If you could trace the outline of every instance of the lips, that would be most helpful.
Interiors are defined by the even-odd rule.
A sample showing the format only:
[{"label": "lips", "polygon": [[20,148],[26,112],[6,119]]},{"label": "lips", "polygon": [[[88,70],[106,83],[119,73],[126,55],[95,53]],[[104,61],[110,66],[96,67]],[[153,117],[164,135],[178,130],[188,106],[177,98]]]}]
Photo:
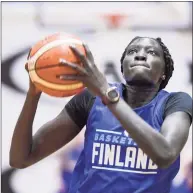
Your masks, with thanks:
[{"label": "lips", "polygon": [[129,67],[133,68],[131,67],[142,66],[143,67],[150,68],[150,67],[147,63],[141,62],[136,62],[134,63]]}]

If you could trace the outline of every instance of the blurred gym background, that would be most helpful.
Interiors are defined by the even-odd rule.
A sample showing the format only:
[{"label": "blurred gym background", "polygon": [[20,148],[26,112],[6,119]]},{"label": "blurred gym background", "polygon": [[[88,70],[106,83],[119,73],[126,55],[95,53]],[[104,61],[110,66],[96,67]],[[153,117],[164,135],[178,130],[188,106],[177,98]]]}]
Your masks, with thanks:
[{"label": "blurred gym background", "polygon": [[[134,37],[139,35],[144,36],[161,37],[169,49],[175,62],[175,71],[166,89],[169,91],[182,91],[186,92],[192,96],[192,2],[2,2],[2,60],[1,69],[2,91],[2,193],[66,193],[74,165],[81,150],[84,137],[84,130],[70,143],[67,146],[35,165],[23,170],[17,170],[9,167],[9,152],[11,139],[14,127],[22,107],[28,86],[28,76],[24,68],[28,51],[32,45],[45,36],[57,32],[65,32],[75,34],[83,40],[87,42],[95,58],[96,63],[102,72],[105,73],[109,82],[116,81],[123,81],[120,71],[120,58],[129,41]],[[180,171],[173,182],[172,193],[185,193],[192,192],[192,129],[191,131],[188,140],[181,154],[181,166]],[[42,94],[34,124],[34,133],[43,124],[56,116],[71,98],[55,98]]]}]

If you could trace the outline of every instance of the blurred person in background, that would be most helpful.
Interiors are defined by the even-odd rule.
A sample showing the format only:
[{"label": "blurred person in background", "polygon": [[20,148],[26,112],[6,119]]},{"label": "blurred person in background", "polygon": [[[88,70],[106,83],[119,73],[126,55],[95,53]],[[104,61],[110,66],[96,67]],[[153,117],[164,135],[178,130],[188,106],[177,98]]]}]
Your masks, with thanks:
[{"label": "blurred person in background", "polygon": [[83,144],[84,136],[79,134],[66,148],[60,152],[59,157],[60,166],[60,170],[61,188],[59,192],[57,193],[67,193],[69,190],[70,183],[72,176],[73,171],[79,156],[83,148]]},{"label": "blurred person in background", "polygon": [[183,92],[168,93],[164,89],[172,75],[174,69],[173,60],[168,49],[160,38],[140,37],[135,37],[127,46],[121,58],[121,69],[126,83],[121,83],[109,84],[104,75],[100,72],[95,64],[92,54],[87,45],[85,46],[87,58],[78,51],[75,47],[71,46],[72,51],[82,61],[84,68],[61,59],[61,65],[66,65],[80,72],[80,75],[72,76],[70,75],[66,76],[61,74],[58,78],[66,80],[81,80],[87,88],[82,92],[72,98],[58,116],[49,122],[42,126],[36,134],[32,137],[32,127],[34,118],[41,93],[31,81],[25,102],[14,131],[10,152],[10,166],[18,168],[25,168],[36,163],[54,152],[72,140],[81,130],[86,125],[84,148],[79,157],[72,175],[69,193],[83,193],[88,192],[97,193],[102,192],[111,193],[116,192],[123,193],[127,192],[132,193],[169,193],[172,181],[178,172],[180,165],[180,153],[186,142],[189,133],[189,129],[192,122],[192,100],[190,96]]},{"label": "blurred person in background", "polygon": [[192,185],[193,181],[192,183],[192,178],[193,172],[192,174],[193,166],[191,161],[190,163],[188,163],[185,167],[185,172],[184,174],[182,183],[179,184],[181,185],[175,186],[173,185],[171,189],[171,193],[192,193],[193,187]]}]

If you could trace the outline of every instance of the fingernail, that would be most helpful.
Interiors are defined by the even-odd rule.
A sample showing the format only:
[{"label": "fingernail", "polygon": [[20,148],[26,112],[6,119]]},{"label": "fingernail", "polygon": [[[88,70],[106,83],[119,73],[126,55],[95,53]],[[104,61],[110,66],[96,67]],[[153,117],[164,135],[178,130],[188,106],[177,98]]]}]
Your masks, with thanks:
[{"label": "fingernail", "polygon": [[67,61],[65,60],[60,58],[59,61],[61,63],[65,63]]},{"label": "fingernail", "polygon": [[76,47],[72,44],[71,43],[70,47],[74,48]]},{"label": "fingernail", "polygon": [[83,40],[82,45],[86,46],[86,41],[85,43]]}]

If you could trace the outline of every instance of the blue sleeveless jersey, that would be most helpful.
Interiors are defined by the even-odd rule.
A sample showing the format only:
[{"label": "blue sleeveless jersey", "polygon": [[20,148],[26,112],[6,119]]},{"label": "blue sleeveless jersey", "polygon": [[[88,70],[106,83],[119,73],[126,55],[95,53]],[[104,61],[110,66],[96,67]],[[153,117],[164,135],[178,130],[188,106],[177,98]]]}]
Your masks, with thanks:
[{"label": "blue sleeveless jersey", "polygon": [[[159,169],[152,161],[138,146],[107,107],[103,105],[100,98],[97,97],[90,112],[86,127],[84,147],[75,167],[72,177],[69,193],[169,193],[171,184],[179,169],[180,163],[180,159],[179,157],[171,166],[166,169]],[[133,109],[136,113],[156,130],[160,133],[161,126],[163,122],[163,110],[164,112],[163,104],[167,98],[171,93],[161,90],[153,100],[148,104],[139,108]],[[122,84],[114,84],[119,92],[122,98]]]}]

